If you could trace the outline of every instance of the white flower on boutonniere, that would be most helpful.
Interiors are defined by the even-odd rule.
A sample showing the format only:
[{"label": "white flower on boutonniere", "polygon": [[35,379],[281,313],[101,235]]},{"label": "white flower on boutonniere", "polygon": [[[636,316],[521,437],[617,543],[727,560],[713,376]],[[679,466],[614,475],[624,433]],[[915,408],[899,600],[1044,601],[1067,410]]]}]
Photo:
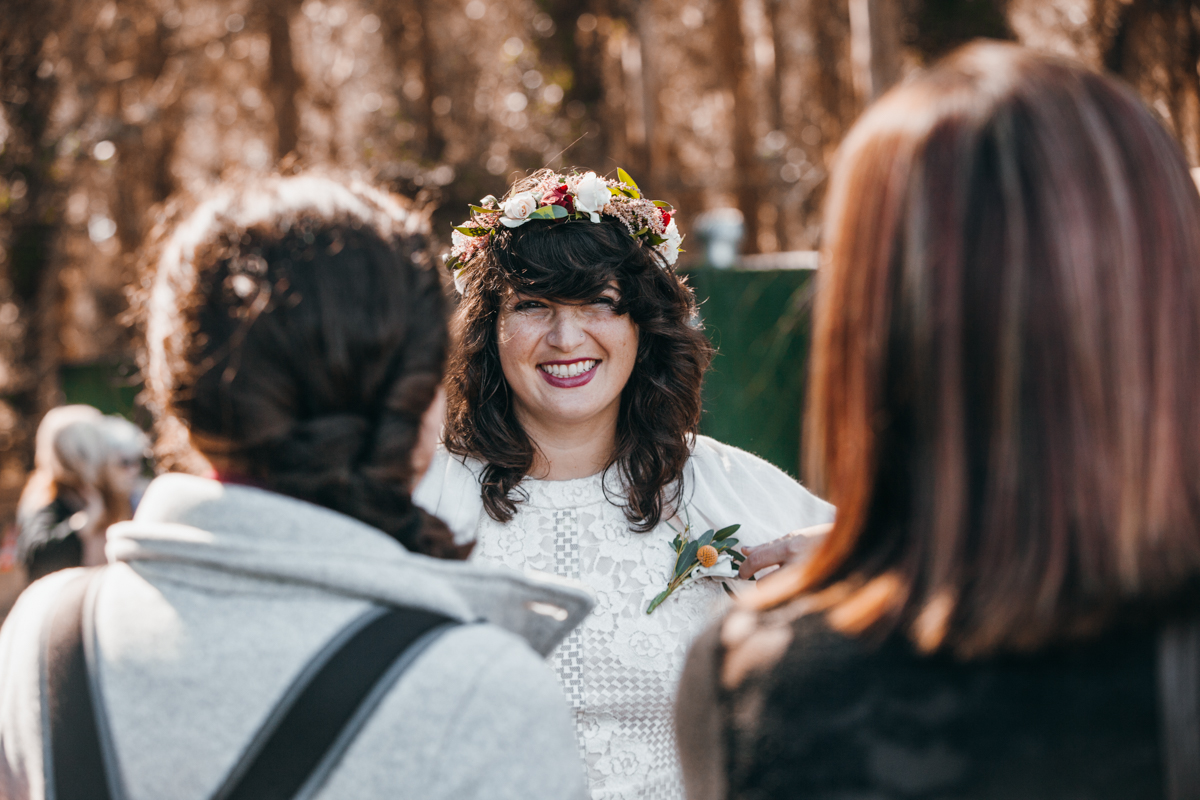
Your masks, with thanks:
[{"label": "white flower on boutonniere", "polygon": [[575,207],[577,211],[588,215],[593,223],[599,223],[601,219],[599,213],[609,201],[612,195],[606,183],[593,172],[588,172],[580,179],[575,188]]},{"label": "white flower on boutonniere", "polygon": [[662,256],[668,265],[674,265],[678,258],[680,246],[682,242],[682,237],[679,232],[674,218],[668,224],[663,234],[664,242],[657,247],[658,251]]},{"label": "white flower on boutonniere", "polygon": [[529,215],[538,208],[538,200],[532,192],[523,192],[517,194],[505,201],[502,207],[503,214],[499,221],[507,227],[512,228],[518,227],[528,221]]},{"label": "white flower on boutonniere", "polygon": [[716,562],[707,567],[702,565],[695,568],[692,573],[693,577],[737,578],[739,574],[738,565],[734,563],[733,558],[727,553],[722,552],[718,556]]}]

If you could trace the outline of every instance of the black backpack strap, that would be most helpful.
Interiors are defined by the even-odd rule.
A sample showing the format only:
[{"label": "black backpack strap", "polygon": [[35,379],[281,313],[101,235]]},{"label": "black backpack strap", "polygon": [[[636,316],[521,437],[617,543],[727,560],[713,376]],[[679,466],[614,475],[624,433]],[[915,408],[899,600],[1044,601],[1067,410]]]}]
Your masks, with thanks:
[{"label": "black backpack strap", "polygon": [[[419,655],[442,634],[460,623],[439,613],[413,608],[376,607],[362,615],[341,632],[306,666],[270,714],[216,794],[214,800],[288,800],[312,796],[319,789],[383,697]],[[94,572],[73,581],[63,590],[51,617],[48,638],[46,700],[49,711],[49,751],[47,755],[48,800],[113,800],[99,735],[99,718],[92,693],[84,647],[84,601]]]},{"label": "black backpack strap", "polygon": [[47,800],[113,800],[99,732],[100,727],[91,687],[85,649],[84,626],[84,607],[89,588],[104,568],[93,568],[72,579],[64,586],[50,614],[46,639],[46,704],[48,729],[43,738],[48,744],[44,751]]},{"label": "black backpack strap", "polygon": [[358,619],[339,635],[340,646],[326,648],[294,682],[275,711],[268,718],[220,789],[213,800],[287,800],[312,796],[323,783],[370,714],[411,663],[439,636],[458,623],[444,615],[420,609],[376,607]]},{"label": "black backpack strap", "polygon": [[1190,619],[1170,623],[1164,626],[1159,635],[1158,658],[1158,682],[1165,762],[1166,800],[1200,800],[1200,620]]}]

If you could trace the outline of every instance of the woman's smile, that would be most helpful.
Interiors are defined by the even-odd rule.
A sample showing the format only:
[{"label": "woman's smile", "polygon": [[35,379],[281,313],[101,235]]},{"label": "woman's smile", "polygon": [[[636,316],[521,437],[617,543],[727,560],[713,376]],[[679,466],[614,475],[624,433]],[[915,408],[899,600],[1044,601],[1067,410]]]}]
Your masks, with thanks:
[{"label": "woman's smile", "polygon": [[544,362],[537,365],[543,379],[552,386],[559,388],[574,388],[585,385],[594,377],[601,360],[593,358],[578,358],[578,359]]}]

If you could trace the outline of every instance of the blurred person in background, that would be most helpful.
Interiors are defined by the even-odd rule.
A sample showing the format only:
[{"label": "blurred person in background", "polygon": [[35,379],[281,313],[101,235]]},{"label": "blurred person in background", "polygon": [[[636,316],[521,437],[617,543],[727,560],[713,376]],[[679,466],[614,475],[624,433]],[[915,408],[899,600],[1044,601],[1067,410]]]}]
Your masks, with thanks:
[{"label": "blurred person in background", "polygon": [[[409,492],[429,464],[443,412],[441,381],[447,341],[443,288],[424,251],[425,217],[372,187],[303,176],[224,185],[164,235],[145,305],[145,378],[163,463],[180,472],[159,476],[148,488],[134,520],[110,529],[108,568],[54,574],[26,590],[0,632],[0,795],[11,800],[48,796],[89,780],[73,797],[105,785],[131,800],[313,796],[328,798],[578,798],[586,787],[565,703],[544,655],[591,606],[587,591],[457,562],[465,555],[442,523],[412,505]],[[495,618],[516,633],[480,621]]]},{"label": "blurred person in background", "polygon": [[105,531],[110,524],[130,518],[141,490],[140,482],[148,440],[139,428],[123,418],[105,415],[88,405],[69,405],[49,410],[39,426],[36,437],[35,466],[19,501],[17,555],[32,581],[59,569],[104,564]]},{"label": "blurred person in background", "polygon": [[819,278],[805,445],[811,471],[839,510],[832,530],[808,562],[785,567],[692,648],[679,694],[678,727],[689,798],[1113,798],[1196,797],[1200,662],[1200,406],[1195,375],[1200,359],[1200,199],[1180,148],[1129,88],[1072,63],[1005,44],[977,42],[892,91],[867,112],[842,145],[826,209],[827,264]]},{"label": "blurred person in background", "polygon": [[[672,699],[688,643],[712,617],[739,571],[731,548],[739,543],[764,544],[797,528],[830,520],[834,511],[780,470],[751,454],[699,435],[702,381],[712,350],[699,325],[694,293],[673,269],[681,240],[669,211],[644,198],[628,174],[609,181],[591,173],[556,174],[546,169],[517,182],[502,201],[488,197],[455,233],[450,265],[462,295],[456,318],[461,341],[448,370],[449,410],[443,444],[413,499],[446,519],[462,541],[476,540],[474,560],[548,572],[584,581],[599,597],[595,611],[554,654],[554,664],[573,710],[593,798],[682,797],[672,726]],[[714,536],[737,524],[736,538]]]}]

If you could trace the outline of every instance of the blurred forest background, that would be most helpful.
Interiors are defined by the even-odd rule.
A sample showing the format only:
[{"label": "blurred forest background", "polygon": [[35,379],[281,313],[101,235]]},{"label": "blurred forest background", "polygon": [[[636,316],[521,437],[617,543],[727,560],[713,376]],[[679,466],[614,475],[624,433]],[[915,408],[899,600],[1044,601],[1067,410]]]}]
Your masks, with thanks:
[{"label": "blurred forest background", "polygon": [[128,370],[129,386],[113,388],[126,404],[135,390],[129,333],[121,321],[139,244],[167,199],[212,183],[231,170],[271,171],[333,164],[435,206],[435,230],[442,235],[470,201],[504,190],[514,172],[576,164],[609,174],[622,165],[650,195],[676,204],[685,234],[697,212],[735,206],[745,218],[744,253],[810,250],[819,247],[819,212],[830,156],[864,106],[905,74],[977,35],[1006,39],[1069,55],[1120,75],[1137,89],[1178,137],[1195,167],[1200,150],[1200,0],[36,0],[2,0],[0,21],[0,527],[8,523],[32,459],[32,434],[42,414],[92,371]]}]

